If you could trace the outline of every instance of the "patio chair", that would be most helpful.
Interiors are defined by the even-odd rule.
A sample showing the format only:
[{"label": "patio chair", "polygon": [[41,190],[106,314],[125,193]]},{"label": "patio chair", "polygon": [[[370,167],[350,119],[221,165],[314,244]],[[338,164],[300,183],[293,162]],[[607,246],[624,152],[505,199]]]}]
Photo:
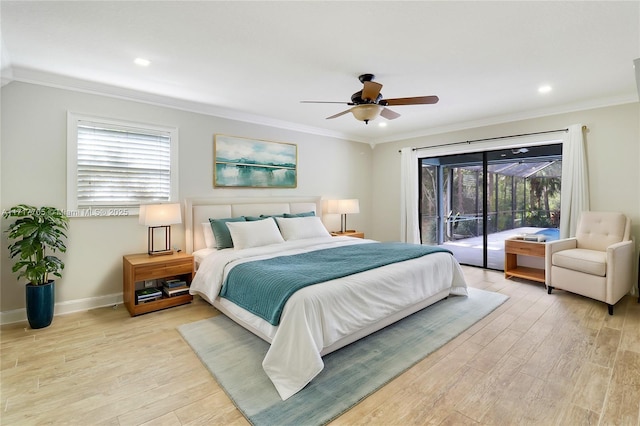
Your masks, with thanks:
[{"label": "patio chair", "polygon": [[633,284],[634,244],[631,235],[631,221],[625,214],[614,212],[596,212],[590,211],[581,213],[575,237],[547,242],[545,258],[545,281],[549,295],[555,287],[604,302],[608,305],[608,313],[613,316],[613,306],[630,291]]}]

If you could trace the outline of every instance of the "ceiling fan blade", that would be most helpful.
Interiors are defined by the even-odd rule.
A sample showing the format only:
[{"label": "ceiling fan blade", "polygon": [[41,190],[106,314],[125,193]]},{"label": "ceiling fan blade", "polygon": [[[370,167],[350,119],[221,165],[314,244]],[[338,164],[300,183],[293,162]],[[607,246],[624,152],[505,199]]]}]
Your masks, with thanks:
[{"label": "ceiling fan blade", "polygon": [[362,99],[367,100],[375,101],[380,93],[381,89],[382,89],[383,85],[379,83],[371,81],[364,81],[364,87],[362,91],[362,96],[361,94]]},{"label": "ceiling fan blade", "polygon": [[387,108],[383,108],[381,112],[380,113],[381,116],[389,120],[392,120],[397,118],[401,115]]},{"label": "ceiling fan blade", "polygon": [[389,106],[400,105],[409,105],[432,104],[436,104],[439,100],[438,96],[434,96],[430,96],[412,97],[402,98],[384,99],[380,101],[381,105]]},{"label": "ceiling fan blade", "polygon": [[328,104],[338,104],[353,105],[355,104],[351,102],[335,101],[300,101],[300,103],[309,103]]},{"label": "ceiling fan blade", "polygon": [[347,109],[347,110],[341,112],[326,118],[327,119],[331,119],[339,117],[348,113],[351,112],[351,109]]}]

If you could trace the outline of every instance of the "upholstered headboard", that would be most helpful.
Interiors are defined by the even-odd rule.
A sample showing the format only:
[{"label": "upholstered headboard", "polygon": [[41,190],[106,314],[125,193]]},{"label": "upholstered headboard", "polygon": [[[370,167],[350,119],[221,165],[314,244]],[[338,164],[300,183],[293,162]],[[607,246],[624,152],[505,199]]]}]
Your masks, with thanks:
[{"label": "upholstered headboard", "polygon": [[268,198],[227,198],[189,199],[185,200],[185,233],[187,254],[205,247],[201,224],[208,222],[210,218],[227,218],[231,217],[269,215],[288,213],[302,213],[312,211],[318,216],[322,216],[322,204],[321,197],[272,197]]}]

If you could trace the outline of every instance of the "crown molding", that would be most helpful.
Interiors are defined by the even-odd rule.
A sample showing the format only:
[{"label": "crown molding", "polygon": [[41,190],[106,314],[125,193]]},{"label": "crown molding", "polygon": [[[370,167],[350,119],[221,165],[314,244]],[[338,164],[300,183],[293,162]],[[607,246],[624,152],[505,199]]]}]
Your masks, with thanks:
[{"label": "crown molding", "polygon": [[207,104],[170,97],[56,74],[29,68],[10,66],[1,70],[1,82],[3,86],[13,81],[35,84],[56,88],[99,95],[202,114],[232,120],[298,132],[369,144],[372,149],[378,144],[387,143],[476,128],[502,124],[529,119],[637,102],[640,95],[631,94],[590,100],[582,102],[555,106],[549,108],[491,117],[484,119],[461,122],[449,125],[438,126],[381,138],[361,138],[343,133],[271,118]]},{"label": "crown molding", "polygon": [[157,106],[165,107],[238,121],[304,133],[317,135],[364,143],[369,143],[369,140],[355,138],[344,133],[310,126],[306,126],[291,122],[219,107],[212,105],[170,97],[111,85],[28,68],[14,66],[2,70],[2,86],[12,81],[34,84],[50,87],[144,103]]},{"label": "crown molding", "polygon": [[638,58],[634,60],[634,67],[638,96],[639,100],[640,98],[640,58]]},{"label": "crown molding", "polygon": [[452,132],[495,125],[505,124],[518,121],[575,112],[639,102],[640,95],[629,94],[619,96],[595,99],[583,102],[568,104],[542,109],[511,114],[457,123],[450,125],[433,127],[414,132],[410,132],[396,135],[386,138],[378,138],[368,142],[373,146],[377,144],[394,142]]},{"label": "crown molding", "polygon": [[4,67],[4,62],[0,68],[0,87],[2,87],[13,81],[13,69],[10,67]]}]

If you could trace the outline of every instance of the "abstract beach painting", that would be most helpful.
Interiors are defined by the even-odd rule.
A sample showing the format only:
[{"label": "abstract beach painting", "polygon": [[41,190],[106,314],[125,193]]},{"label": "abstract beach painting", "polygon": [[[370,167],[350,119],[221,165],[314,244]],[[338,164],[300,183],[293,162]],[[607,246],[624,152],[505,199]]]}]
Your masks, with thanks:
[{"label": "abstract beach painting", "polygon": [[295,188],[297,184],[297,145],[293,144],[267,141],[218,134],[214,135],[214,187],[280,188]]}]

